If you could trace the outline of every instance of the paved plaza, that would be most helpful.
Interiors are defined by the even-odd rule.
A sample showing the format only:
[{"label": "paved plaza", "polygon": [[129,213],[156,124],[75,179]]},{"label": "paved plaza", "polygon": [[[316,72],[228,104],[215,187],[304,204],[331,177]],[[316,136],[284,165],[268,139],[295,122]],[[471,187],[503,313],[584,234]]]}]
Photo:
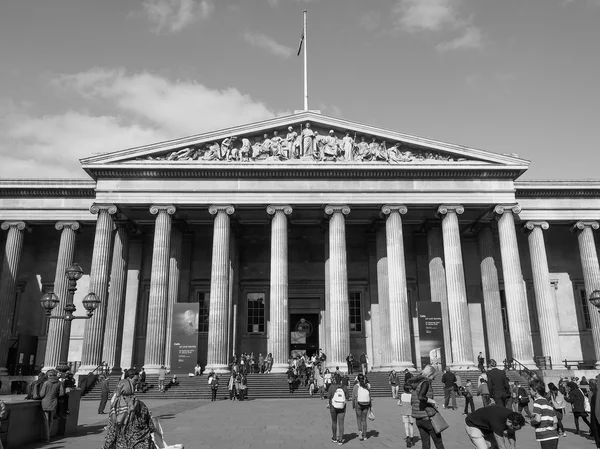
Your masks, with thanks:
[{"label": "paved plaza", "polygon": [[[161,418],[167,442],[184,444],[187,449],[206,448],[259,449],[266,448],[309,449],[335,446],[331,441],[330,418],[325,402],[318,399],[278,400],[259,399],[240,402],[221,400],[216,402],[192,400],[188,401],[150,400],[146,402],[153,414]],[[405,448],[404,431],[396,401],[391,398],[378,398],[374,405],[375,421],[368,423],[368,441],[358,441],[355,415],[349,402],[345,423],[345,448]],[[97,415],[97,402],[83,402],[80,417],[80,430],[77,435],[66,438],[57,438],[47,445],[42,443],[30,445],[23,449],[45,448],[50,449],[74,449],[101,448],[104,438],[104,429],[108,415]],[[464,418],[460,411],[441,410],[451,427],[442,434],[446,449],[472,448],[464,430]],[[560,447],[572,449],[595,448],[594,441],[588,438],[574,435],[573,415],[569,413],[565,421],[568,437],[560,439]],[[539,448],[539,444],[535,442],[533,427],[527,426],[517,433],[517,449]],[[420,448],[421,444],[417,443],[416,448]],[[482,405],[476,402],[477,407]]]}]

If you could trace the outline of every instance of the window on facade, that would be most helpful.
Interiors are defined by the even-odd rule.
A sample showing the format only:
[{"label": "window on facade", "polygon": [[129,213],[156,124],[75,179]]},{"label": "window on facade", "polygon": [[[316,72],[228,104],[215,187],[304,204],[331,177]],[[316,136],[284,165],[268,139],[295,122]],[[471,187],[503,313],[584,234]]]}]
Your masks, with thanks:
[{"label": "window on facade", "polygon": [[208,332],[209,320],[209,306],[210,294],[206,292],[198,292],[199,314],[198,321],[198,331],[202,333]]},{"label": "window on facade", "polygon": [[508,319],[506,303],[505,291],[500,289],[502,319],[503,327],[503,331],[508,332],[509,330],[508,323]]},{"label": "window on facade", "polygon": [[592,329],[589,305],[585,289],[580,288],[579,291],[581,302],[582,317],[582,321],[584,329],[588,330]]},{"label": "window on facade", "polygon": [[247,333],[265,333],[265,293],[247,293]]},{"label": "window on facade", "polygon": [[349,299],[349,306],[350,330],[353,332],[362,332],[362,324],[361,301],[361,292],[350,292]]}]

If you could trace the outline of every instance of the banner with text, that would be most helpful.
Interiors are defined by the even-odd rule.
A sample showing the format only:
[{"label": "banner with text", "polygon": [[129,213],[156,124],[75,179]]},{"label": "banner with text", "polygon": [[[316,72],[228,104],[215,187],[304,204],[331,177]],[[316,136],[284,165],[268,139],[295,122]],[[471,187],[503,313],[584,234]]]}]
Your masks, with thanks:
[{"label": "banner with text", "polygon": [[174,303],[172,329],[172,343],[170,364],[172,373],[179,374],[183,374],[194,373],[194,369],[197,363],[198,353],[198,327],[199,303]]},{"label": "banner with text", "polygon": [[437,302],[418,302],[417,306],[418,318],[420,349],[421,368],[428,364],[432,365],[441,371],[445,365],[443,327],[441,309],[441,304]]}]

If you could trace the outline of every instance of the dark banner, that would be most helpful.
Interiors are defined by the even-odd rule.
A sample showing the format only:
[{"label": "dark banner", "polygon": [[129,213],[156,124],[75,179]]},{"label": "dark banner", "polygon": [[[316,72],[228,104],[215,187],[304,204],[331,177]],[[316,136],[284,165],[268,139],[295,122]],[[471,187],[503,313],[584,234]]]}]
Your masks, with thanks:
[{"label": "dark banner", "polygon": [[419,332],[420,350],[421,368],[429,364],[435,366],[440,372],[445,365],[444,354],[444,342],[443,327],[441,309],[441,304],[437,302],[418,302],[417,307]]},{"label": "dark banner", "polygon": [[198,325],[199,303],[175,303],[173,311],[172,336],[171,361],[170,360],[171,372],[177,374],[183,374],[194,373],[194,369],[197,363],[198,355]]}]

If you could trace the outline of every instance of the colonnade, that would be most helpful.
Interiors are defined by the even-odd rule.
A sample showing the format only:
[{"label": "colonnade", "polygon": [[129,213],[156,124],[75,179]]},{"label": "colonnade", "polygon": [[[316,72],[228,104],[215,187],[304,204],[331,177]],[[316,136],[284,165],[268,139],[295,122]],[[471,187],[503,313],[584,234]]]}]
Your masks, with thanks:
[{"label": "colonnade", "polygon": [[[114,219],[118,206],[95,204],[89,210],[98,215],[91,265],[89,290],[95,292],[102,304],[85,324],[80,370],[87,373],[104,361],[118,368],[123,327],[129,241],[128,223]],[[447,204],[438,207],[442,227],[427,230],[430,281],[432,301],[440,302],[444,319],[447,362],[456,369],[475,368],[458,216],[464,212],[463,205]],[[381,316],[382,368],[393,369],[414,368],[411,353],[410,321],[411,317],[407,285],[402,216],[409,210],[404,204],[389,204],[382,207],[381,214],[385,221],[385,229],[378,232],[376,240],[378,292]],[[174,205],[152,205],[149,212],[156,216],[152,260],[145,354],[145,366],[148,374],[169,363],[171,309],[179,279],[179,270],[169,262],[181,254],[181,232],[173,228],[172,217],[176,210]],[[346,216],[352,213],[350,205],[330,204],[324,208],[329,220],[325,291],[328,334],[323,336],[328,352],[328,364],[343,366],[350,347],[349,303],[346,246]],[[214,217],[207,367],[218,372],[227,370],[231,326],[230,259],[231,215],[236,211],[232,205],[210,205],[209,211]],[[534,357],[526,295],[518,249],[514,215],[520,212],[519,205],[495,206],[512,355],[527,367],[534,367]],[[265,212],[271,216],[271,236],[270,311],[268,349],[274,356],[274,371],[285,371],[289,355],[288,272],[288,219],[294,208],[286,204],[268,205]],[[558,312],[551,296],[548,264],[543,233],[550,225],[546,222],[529,221],[524,226],[528,238],[543,353],[560,361],[560,347],[558,341]],[[478,227],[478,242],[489,357],[501,361],[506,358],[498,269],[496,265],[493,234],[489,224]],[[1,224],[1,229],[7,233],[0,283],[0,375],[5,374],[19,267],[26,227],[23,221],[8,221]],[[600,227],[596,221],[578,221],[573,228],[577,235],[587,296],[600,287],[600,271],[593,232]],[[73,261],[78,222],[58,222],[56,227],[61,233],[54,290],[63,301],[66,296],[65,270]],[[67,324],[61,320],[50,320],[45,366],[55,366],[67,355],[60,353],[60,342]],[[600,360],[600,317],[595,312],[591,314],[596,361]],[[52,314],[61,314],[63,307],[59,305]]]}]

